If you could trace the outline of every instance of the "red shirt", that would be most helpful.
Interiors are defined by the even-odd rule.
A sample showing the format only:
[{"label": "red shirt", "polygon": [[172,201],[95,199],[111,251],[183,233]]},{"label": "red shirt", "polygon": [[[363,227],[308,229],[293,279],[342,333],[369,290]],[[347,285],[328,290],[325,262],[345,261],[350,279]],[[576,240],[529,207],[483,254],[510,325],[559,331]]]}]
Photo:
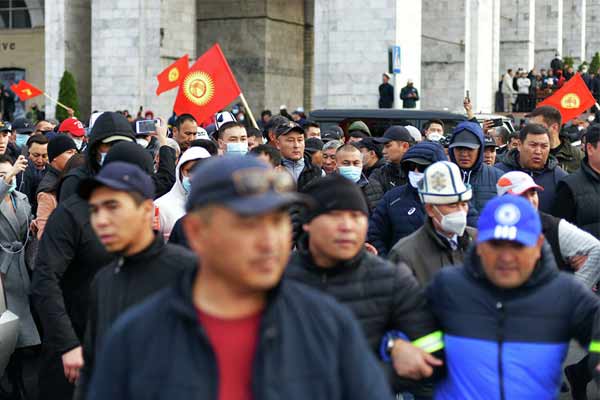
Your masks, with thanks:
[{"label": "red shirt", "polygon": [[197,309],[198,317],[213,347],[217,360],[219,376],[218,400],[253,400],[251,381],[252,381],[252,367],[258,341],[259,329],[262,313],[239,319],[224,319],[207,314]]}]

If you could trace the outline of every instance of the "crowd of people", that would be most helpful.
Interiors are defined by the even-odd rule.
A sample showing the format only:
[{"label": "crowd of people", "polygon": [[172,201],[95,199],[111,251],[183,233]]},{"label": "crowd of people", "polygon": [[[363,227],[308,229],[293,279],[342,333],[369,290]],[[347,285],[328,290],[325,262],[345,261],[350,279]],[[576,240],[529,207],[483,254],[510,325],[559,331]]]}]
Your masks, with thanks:
[{"label": "crowd of people", "polygon": [[[536,108],[536,104],[544,99],[560,88],[578,72],[572,65],[566,65],[557,53],[548,69],[542,68],[538,71],[534,68],[528,71],[521,68],[516,70],[508,69],[499,82],[496,105],[496,111],[511,112],[529,112]],[[580,68],[579,73],[596,100],[600,102],[600,70],[589,71],[588,64],[583,64]]]},{"label": "crowd of people", "polygon": [[[581,124],[577,146],[565,135],[560,112],[552,107],[535,107],[518,133],[494,127],[492,121],[478,123],[466,98],[467,119],[450,129],[440,120],[430,120],[421,130],[411,126],[389,126],[381,137],[374,137],[365,121],[353,121],[345,131],[339,126],[321,126],[300,110],[261,113],[260,130],[252,127],[241,106],[215,114],[213,123],[203,128],[190,113],[163,119],[140,109],[137,118],[123,112],[95,112],[85,125],[73,116],[59,123],[23,119],[0,122],[0,268],[8,309],[20,318],[16,346],[0,383],[0,396],[13,399],[174,399],[198,397],[223,400],[244,399],[431,399],[553,399],[562,388],[575,399],[586,399],[586,386],[596,376],[600,350],[600,300],[595,293],[600,276],[600,124]],[[589,350],[589,355],[566,369],[567,384],[562,382],[562,365],[572,338]],[[153,120],[153,131],[139,130],[135,120]],[[24,378],[34,364],[35,384]]]}]

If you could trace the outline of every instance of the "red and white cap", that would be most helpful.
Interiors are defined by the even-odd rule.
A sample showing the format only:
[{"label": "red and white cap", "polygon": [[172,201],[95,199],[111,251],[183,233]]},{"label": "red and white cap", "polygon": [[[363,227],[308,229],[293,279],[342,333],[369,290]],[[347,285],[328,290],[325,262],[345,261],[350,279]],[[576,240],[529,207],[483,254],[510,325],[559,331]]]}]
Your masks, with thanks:
[{"label": "red and white cap", "polygon": [[85,129],[83,125],[80,121],[75,118],[66,118],[60,125],[58,131],[62,133],[69,133],[76,137],[81,137],[85,135]]},{"label": "red and white cap", "polygon": [[537,185],[531,176],[521,171],[511,171],[501,176],[496,185],[498,195],[501,196],[505,194],[521,195],[531,189],[544,190],[542,186]]}]

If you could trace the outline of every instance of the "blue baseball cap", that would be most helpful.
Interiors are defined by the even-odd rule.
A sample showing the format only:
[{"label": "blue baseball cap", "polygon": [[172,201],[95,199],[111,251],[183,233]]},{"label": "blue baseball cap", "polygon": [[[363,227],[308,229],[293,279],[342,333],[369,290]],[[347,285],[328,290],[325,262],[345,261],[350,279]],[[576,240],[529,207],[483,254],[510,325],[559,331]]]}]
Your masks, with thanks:
[{"label": "blue baseball cap", "polygon": [[539,215],[536,209],[526,200],[519,196],[511,195],[505,195],[491,200],[487,203],[480,215],[478,223],[478,232],[477,239],[478,243],[485,242],[491,240],[506,240],[515,241],[529,247],[534,246],[537,242],[542,231],[541,223]]},{"label": "blue baseball cap", "polygon": [[119,161],[115,161],[105,165],[95,177],[86,179],[81,182],[78,187],[78,193],[81,198],[88,200],[94,190],[100,187],[107,187],[116,190],[127,192],[135,192],[140,194],[146,199],[153,199],[155,191],[155,186],[151,177],[138,166],[130,163]]},{"label": "blue baseball cap", "polygon": [[225,157],[216,157],[208,159],[200,165],[193,174],[191,180],[191,187],[186,206],[188,212],[200,207],[211,205],[220,205],[230,209],[236,213],[245,216],[260,215],[278,209],[284,208],[294,204],[306,202],[305,197],[295,192],[295,184],[290,174],[274,170],[267,164],[255,157],[249,156],[229,156]]}]

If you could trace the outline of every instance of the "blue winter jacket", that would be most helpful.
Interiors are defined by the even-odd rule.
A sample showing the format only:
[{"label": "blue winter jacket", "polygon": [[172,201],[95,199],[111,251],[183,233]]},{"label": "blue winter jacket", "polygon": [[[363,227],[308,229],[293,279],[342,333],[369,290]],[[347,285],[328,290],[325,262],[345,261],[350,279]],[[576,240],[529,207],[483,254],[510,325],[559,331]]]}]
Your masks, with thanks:
[{"label": "blue winter jacket", "polygon": [[586,347],[591,338],[594,320],[600,309],[600,300],[588,289],[574,279],[572,275],[558,271],[550,247],[545,243],[542,252],[542,257],[528,281],[516,289],[501,289],[492,285],[485,276],[479,258],[473,248],[468,254],[463,267],[446,267],[441,270],[427,289],[428,301],[444,332],[445,358],[448,375],[436,385],[435,400],[458,400],[483,399],[490,400],[523,399],[548,400],[558,398],[561,381],[561,366],[568,350],[569,341],[574,338]]},{"label": "blue winter jacket", "polygon": [[[331,298],[301,284],[285,280],[271,291],[261,321],[259,336],[252,374],[253,399],[267,400],[346,399],[350,400],[377,399],[391,400],[391,394],[383,373],[365,339],[360,327],[348,309]],[[196,272],[192,271],[183,275],[177,284],[158,293],[143,303],[130,309],[115,323],[105,342],[93,375],[88,400],[195,399],[217,400],[219,372],[213,348],[199,320],[192,299],[192,289]]]},{"label": "blue winter jacket", "polygon": [[[497,195],[496,184],[499,178],[502,176],[503,172],[497,168],[486,165],[483,161],[484,138],[482,130],[478,123],[470,122],[460,122],[453,131],[452,137],[450,143],[452,144],[457,134],[465,130],[472,133],[478,138],[481,143],[477,160],[474,166],[468,170],[460,168],[462,174],[463,182],[471,185],[473,193],[472,199],[469,203],[469,210],[468,225],[476,227],[479,214],[489,200]],[[458,165],[454,156],[454,151],[450,148],[449,153],[450,161]]]},{"label": "blue winter jacket", "polygon": [[[394,245],[402,238],[411,234],[423,225],[426,216],[423,205],[420,200],[417,189],[408,184],[393,188],[384,195],[371,215],[368,232],[368,242],[376,247],[380,256],[385,257]],[[412,158],[422,158],[432,163],[447,159],[443,149],[439,144],[432,142],[421,142],[409,149],[404,156],[402,163]]]}]

